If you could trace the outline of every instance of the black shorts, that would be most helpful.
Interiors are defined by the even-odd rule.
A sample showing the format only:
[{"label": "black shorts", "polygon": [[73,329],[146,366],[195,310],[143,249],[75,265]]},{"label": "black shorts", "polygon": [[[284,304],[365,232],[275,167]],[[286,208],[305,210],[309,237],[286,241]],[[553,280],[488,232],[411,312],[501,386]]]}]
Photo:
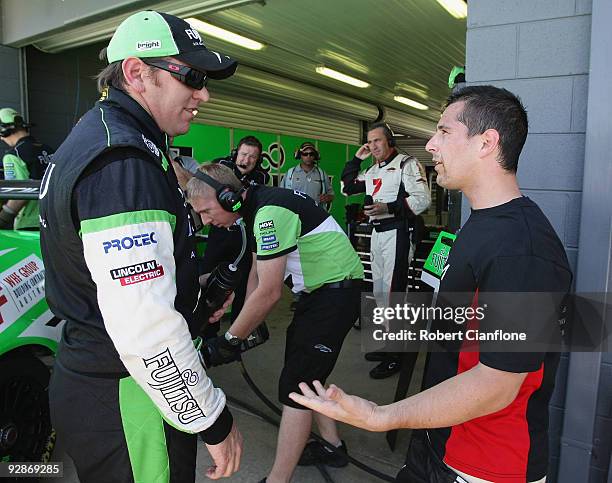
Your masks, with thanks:
[{"label": "black shorts", "polygon": [[466,481],[442,462],[440,458],[435,454],[428,441],[426,430],[413,430],[412,436],[405,465],[396,476],[396,483],[466,483]]},{"label": "black shorts", "polygon": [[299,392],[298,386],[300,382],[312,383],[315,379],[324,383],[334,367],[340,352],[344,339],[359,315],[361,286],[358,284],[347,288],[321,288],[309,294],[303,294],[298,303],[291,323],[287,329],[284,366],[279,381],[279,399],[282,404],[299,409],[307,409],[288,398],[290,392]]}]

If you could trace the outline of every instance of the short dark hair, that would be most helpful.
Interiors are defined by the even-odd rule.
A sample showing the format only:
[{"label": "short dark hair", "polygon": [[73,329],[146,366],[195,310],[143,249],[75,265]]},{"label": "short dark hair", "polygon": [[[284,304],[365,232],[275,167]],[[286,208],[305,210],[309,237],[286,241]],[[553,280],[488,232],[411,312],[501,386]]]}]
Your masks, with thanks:
[{"label": "short dark hair", "polygon": [[260,155],[263,151],[262,143],[254,136],[249,135],[242,138],[239,142],[236,148],[236,151],[238,151],[242,145],[253,146],[258,148],[259,150]]},{"label": "short dark hair", "polygon": [[468,128],[468,137],[483,133],[488,129],[495,129],[499,134],[500,153],[499,158],[500,166],[510,172],[516,172],[520,155],[528,133],[528,122],[527,113],[519,98],[508,90],[489,85],[470,86],[459,89],[448,97],[446,107],[458,102],[465,102],[464,107],[457,119]]},{"label": "short dark hair", "polygon": [[385,136],[387,140],[389,145],[392,146],[394,141],[394,135],[391,129],[387,123],[385,122],[377,122],[371,125],[370,125],[367,131],[368,133],[376,129],[382,129]]}]

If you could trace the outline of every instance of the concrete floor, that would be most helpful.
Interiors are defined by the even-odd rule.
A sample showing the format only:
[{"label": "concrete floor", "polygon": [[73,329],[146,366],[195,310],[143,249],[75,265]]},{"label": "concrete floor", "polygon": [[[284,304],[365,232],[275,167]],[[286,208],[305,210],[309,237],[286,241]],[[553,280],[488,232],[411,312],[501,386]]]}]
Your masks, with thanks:
[{"label": "concrete floor", "polygon": [[[272,465],[276,448],[277,428],[239,405],[230,403],[230,407],[244,438],[244,448],[240,472],[223,481],[255,483],[265,477]],[[270,331],[270,341],[244,354],[243,359],[251,377],[263,392],[277,405],[277,383],[281,368],[284,350],[284,332],[293,314],[288,310],[292,295],[287,291],[267,320]],[[338,385],[348,392],[361,396],[381,404],[392,402],[398,375],[382,380],[373,380],[366,375],[375,364],[364,360],[361,348],[360,332],[352,329],[345,341],[338,363],[328,381]],[[384,433],[371,433],[342,424],[340,428],[341,436],[346,442],[351,456],[387,475],[394,476],[402,465],[409,440],[409,430],[400,430],[396,449],[393,453],[389,448]],[[255,395],[244,380],[237,363],[211,369],[209,373],[216,386],[220,386],[228,396],[244,402],[278,419]],[[329,474],[335,483],[377,482],[381,480],[353,466],[340,469],[328,468]],[[77,483],[78,479],[71,461],[62,449],[62,442],[58,440],[52,461],[64,461],[64,477],[61,481],[69,483]],[[315,467],[298,467],[292,479],[293,483],[310,483],[326,481]],[[204,476],[206,468],[211,462],[204,444],[199,442],[196,481],[202,483],[209,480]],[[423,364],[421,359],[416,371],[417,377]]]}]

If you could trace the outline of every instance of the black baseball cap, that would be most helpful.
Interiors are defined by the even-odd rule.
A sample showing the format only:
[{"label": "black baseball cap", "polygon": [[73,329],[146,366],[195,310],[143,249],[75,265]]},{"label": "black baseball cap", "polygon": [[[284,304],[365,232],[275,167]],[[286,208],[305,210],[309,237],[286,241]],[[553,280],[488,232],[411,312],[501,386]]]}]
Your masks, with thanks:
[{"label": "black baseball cap", "polygon": [[237,67],[237,61],[218,52],[207,49],[199,32],[183,19],[165,13],[148,10],[139,12],[130,16],[121,23],[113,35],[107,49],[107,58],[110,63],[130,57],[146,58],[151,57],[173,57],[197,69],[207,73],[207,76],[213,79],[224,79],[233,75]]}]

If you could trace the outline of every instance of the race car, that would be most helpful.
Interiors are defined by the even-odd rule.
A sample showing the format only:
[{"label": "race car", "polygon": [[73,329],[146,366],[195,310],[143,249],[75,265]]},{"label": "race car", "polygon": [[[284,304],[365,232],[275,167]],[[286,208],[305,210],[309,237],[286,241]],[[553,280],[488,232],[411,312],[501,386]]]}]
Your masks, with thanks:
[{"label": "race car", "polygon": [[[47,391],[53,357],[57,349],[63,322],[54,316],[49,309],[45,297],[45,271],[40,249],[39,232],[33,231],[0,230],[0,461],[48,461],[54,444],[54,434],[50,421]],[[4,181],[0,182],[0,200],[11,199],[38,199],[40,181]]]}]

